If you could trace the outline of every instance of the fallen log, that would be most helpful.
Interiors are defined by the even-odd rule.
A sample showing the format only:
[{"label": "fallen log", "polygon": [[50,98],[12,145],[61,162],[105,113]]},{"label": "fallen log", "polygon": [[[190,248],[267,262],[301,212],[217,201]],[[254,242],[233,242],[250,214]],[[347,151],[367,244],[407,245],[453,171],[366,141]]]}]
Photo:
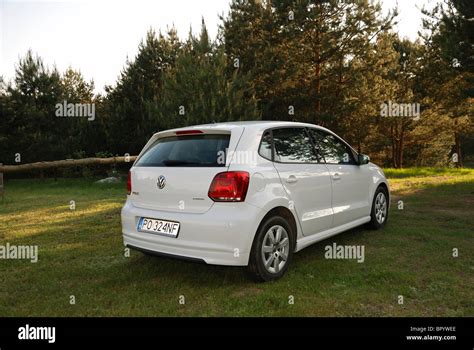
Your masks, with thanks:
[{"label": "fallen log", "polygon": [[106,165],[122,163],[133,163],[137,156],[119,156],[121,157],[99,158],[68,159],[64,160],[39,162],[22,164],[18,165],[0,165],[0,173],[11,173],[28,171],[35,170],[41,170],[57,168],[63,168],[79,166],[100,165]]}]

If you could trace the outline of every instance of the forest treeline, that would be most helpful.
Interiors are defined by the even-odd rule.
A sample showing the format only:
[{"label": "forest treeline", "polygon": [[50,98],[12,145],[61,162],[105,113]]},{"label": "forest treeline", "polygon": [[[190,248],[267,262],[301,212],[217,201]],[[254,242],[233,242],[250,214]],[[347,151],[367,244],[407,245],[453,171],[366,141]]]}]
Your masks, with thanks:
[{"label": "forest treeline", "polygon": [[[97,156],[137,154],[154,132],[175,127],[232,120],[291,120],[313,123],[330,128],[382,166],[400,167],[415,166],[462,166],[464,162],[472,162],[474,154],[473,98],[474,90],[474,2],[467,0],[442,0],[432,9],[424,10],[420,39],[414,42],[398,36],[392,29],[398,18],[396,9],[385,15],[379,3],[365,0],[232,0],[227,16],[221,18],[217,38],[211,39],[203,22],[200,33],[181,41],[174,27],[163,34],[150,29],[139,46],[136,58],[126,61],[115,84],[106,86],[103,93],[94,94],[94,81],[86,81],[80,71],[70,68],[63,72],[47,65],[37,53],[27,52],[16,65],[15,75],[10,82],[0,77],[1,126],[0,131],[0,162],[7,164]],[[58,105],[93,104],[94,118],[59,116]]]}]

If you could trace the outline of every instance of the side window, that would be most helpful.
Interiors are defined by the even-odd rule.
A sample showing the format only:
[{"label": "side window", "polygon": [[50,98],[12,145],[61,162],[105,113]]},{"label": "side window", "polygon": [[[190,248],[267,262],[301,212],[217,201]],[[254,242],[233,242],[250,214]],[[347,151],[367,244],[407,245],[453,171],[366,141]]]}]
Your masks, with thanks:
[{"label": "side window", "polygon": [[310,129],[310,132],[314,140],[319,153],[324,156],[326,163],[331,164],[356,164],[352,150],[343,142],[333,135],[323,131],[322,130]]},{"label": "side window", "polygon": [[267,160],[272,160],[272,143],[271,132],[267,131],[267,133],[266,131],[262,137],[262,138],[259,149],[259,154],[264,158],[269,159]]},{"label": "side window", "polygon": [[317,162],[317,158],[310,139],[309,136],[304,128],[283,128],[273,130],[273,139],[275,150],[275,161],[286,163],[306,163]]}]

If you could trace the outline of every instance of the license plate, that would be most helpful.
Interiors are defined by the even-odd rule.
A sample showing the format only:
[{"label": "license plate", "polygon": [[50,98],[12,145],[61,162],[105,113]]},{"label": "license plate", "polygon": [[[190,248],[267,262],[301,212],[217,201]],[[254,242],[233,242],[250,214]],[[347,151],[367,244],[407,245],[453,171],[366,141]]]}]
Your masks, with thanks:
[{"label": "license plate", "polygon": [[163,235],[171,237],[177,237],[180,227],[180,223],[156,219],[148,218],[141,217],[138,223],[137,229],[138,231]]}]

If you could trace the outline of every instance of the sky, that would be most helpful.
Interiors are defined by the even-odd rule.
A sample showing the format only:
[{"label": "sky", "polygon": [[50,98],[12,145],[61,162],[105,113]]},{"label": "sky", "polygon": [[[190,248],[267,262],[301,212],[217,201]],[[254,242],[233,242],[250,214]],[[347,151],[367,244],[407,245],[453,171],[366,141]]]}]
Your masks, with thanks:
[{"label": "sky", "polygon": [[[80,70],[87,80],[94,79],[96,92],[102,92],[105,85],[113,85],[124,66],[127,58],[133,59],[137,52],[138,45],[150,28],[164,31],[173,24],[177,29],[180,37],[185,38],[191,28],[198,33],[203,17],[211,37],[215,37],[220,20],[219,15],[227,14],[230,0],[68,0],[0,0],[0,73],[7,81],[13,78],[17,61],[30,49],[41,57],[49,67],[55,65],[61,73],[68,67]],[[402,37],[407,37],[413,40],[417,38],[417,32],[421,27],[421,14],[419,9],[425,4],[429,6],[437,0],[382,0],[383,10],[387,11],[398,3],[400,14],[397,29]]]}]

